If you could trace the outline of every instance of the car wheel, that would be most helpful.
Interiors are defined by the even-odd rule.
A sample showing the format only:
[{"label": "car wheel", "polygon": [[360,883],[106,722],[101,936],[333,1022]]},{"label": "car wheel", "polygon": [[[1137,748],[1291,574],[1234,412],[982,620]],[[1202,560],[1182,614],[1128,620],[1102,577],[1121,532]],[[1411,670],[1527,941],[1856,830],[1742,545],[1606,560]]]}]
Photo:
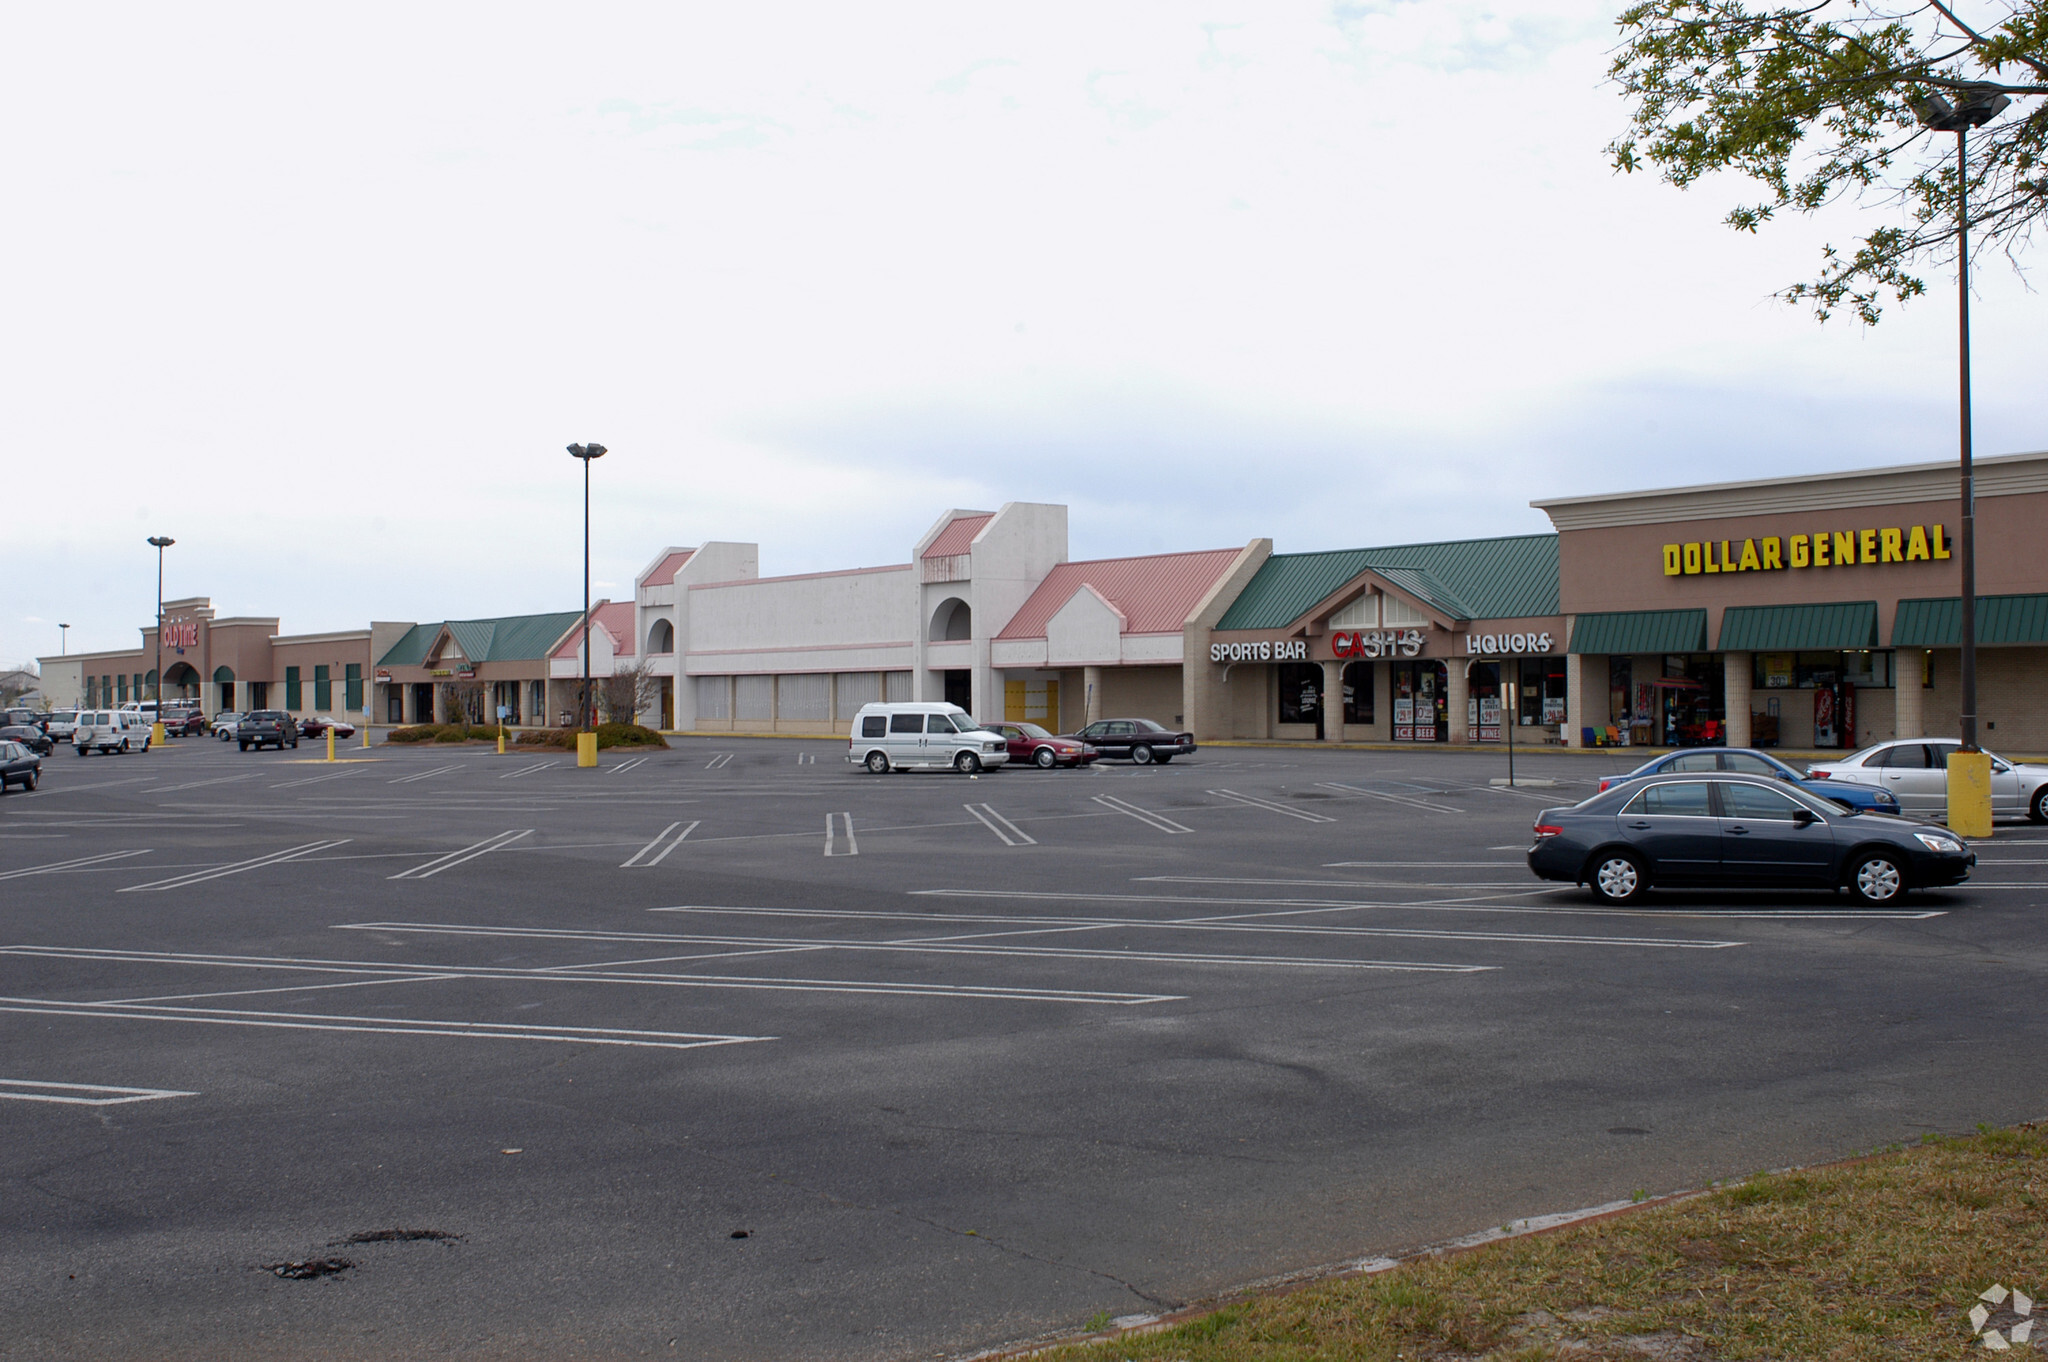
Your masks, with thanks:
[{"label": "car wheel", "polygon": [[1032,758],[1035,765],[1042,769],[1053,769],[1057,763],[1057,754],[1049,747],[1040,747],[1035,749]]},{"label": "car wheel", "polygon": [[1154,760],[1153,750],[1148,744],[1138,744],[1131,749],[1131,759],[1135,764],[1142,765],[1151,764]]},{"label": "car wheel", "polygon": [[119,753],[126,754],[130,752],[130,744],[128,739],[124,738],[119,745]]},{"label": "car wheel", "polygon": [[2029,818],[2036,823],[2048,823],[2048,785],[2044,785],[2035,795],[2029,807]]},{"label": "car wheel", "polygon": [[89,755],[89,748],[85,746],[77,746],[75,749],[79,758],[84,758]]},{"label": "car wheel", "polygon": [[241,751],[246,753],[249,749],[250,745],[248,741],[242,741],[238,744]]},{"label": "car wheel", "polygon": [[878,750],[868,754],[864,762],[865,767],[870,773],[879,775],[888,773],[890,769],[890,762],[885,753]]},{"label": "car wheel", "polygon": [[1588,878],[1595,894],[1606,903],[1620,904],[1638,901],[1648,887],[1647,878],[1639,862],[1631,855],[1617,852],[1600,856],[1592,866]]},{"label": "car wheel", "polygon": [[37,788],[39,777],[37,772],[31,771],[26,777],[23,783],[26,790],[32,792]]},{"label": "car wheel", "polygon": [[1849,878],[1849,888],[1858,899],[1867,904],[1877,905],[1893,902],[1902,896],[1906,887],[1905,877],[1896,859],[1888,854],[1871,854],[1859,859]]},{"label": "car wheel", "polygon": [[[299,744],[298,738],[291,739],[290,747],[295,750]],[[280,749],[282,751],[282,745]]]},{"label": "car wheel", "polygon": [[956,757],[953,763],[954,769],[961,774],[972,774],[979,773],[983,767],[978,754],[962,751]]}]

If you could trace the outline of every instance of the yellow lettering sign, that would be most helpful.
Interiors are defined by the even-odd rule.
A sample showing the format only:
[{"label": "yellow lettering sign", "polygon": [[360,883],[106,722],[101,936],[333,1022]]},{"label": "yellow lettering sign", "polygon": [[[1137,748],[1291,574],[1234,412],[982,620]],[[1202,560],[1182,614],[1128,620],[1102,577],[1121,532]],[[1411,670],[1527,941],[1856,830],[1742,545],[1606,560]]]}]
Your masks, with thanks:
[{"label": "yellow lettering sign", "polygon": [[1818,531],[1810,534],[1663,544],[1661,550],[1663,573],[1668,576],[1711,574],[1936,561],[1950,559],[1952,546],[1943,525],[1936,524]]}]

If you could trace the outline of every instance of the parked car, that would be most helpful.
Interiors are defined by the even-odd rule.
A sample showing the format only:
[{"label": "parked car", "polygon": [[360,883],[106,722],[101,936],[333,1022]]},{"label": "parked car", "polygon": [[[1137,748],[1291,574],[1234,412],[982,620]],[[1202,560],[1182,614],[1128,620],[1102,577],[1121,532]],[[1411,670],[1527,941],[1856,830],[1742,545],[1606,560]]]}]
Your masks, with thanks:
[{"label": "parked car", "polygon": [[9,785],[19,784],[29,791],[35,790],[39,782],[41,762],[40,756],[21,743],[14,741],[0,741],[0,793],[4,793]]},{"label": "parked car", "polygon": [[[1836,761],[1814,763],[1808,767],[1808,779],[1826,784],[1884,789],[1893,794],[1902,811],[1945,819],[1947,811],[1947,757],[1961,747],[1959,739],[1927,738],[1879,743]],[[2014,763],[1993,755],[1991,763],[1992,816],[2026,816],[2038,823],[2048,822],[2048,766]]]},{"label": "parked car", "polygon": [[1657,774],[1727,771],[1782,780],[1796,784],[1812,793],[1855,807],[1882,812],[1900,812],[1900,804],[1888,791],[1874,787],[1832,784],[1810,779],[1772,755],[1751,749],[1712,749],[1683,750],[1655,758],[1629,772],[1600,778],[1598,789],[1603,792],[1623,783]]},{"label": "parked car", "polygon": [[1101,753],[1086,743],[1053,735],[1042,727],[1026,722],[1001,723],[984,723],[981,727],[1005,737],[1010,761],[1031,763],[1043,769],[1050,769],[1059,765],[1078,767],[1095,762]]},{"label": "parked car", "polygon": [[329,716],[320,716],[305,718],[299,722],[299,729],[302,736],[310,738],[323,736],[329,729],[333,730],[338,738],[349,738],[355,736],[356,730],[353,725],[345,721],[338,721]]},{"label": "parked car", "polygon": [[28,748],[37,755],[49,755],[53,746],[52,741],[40,727],[12,723],[0,726],[0,740],[16,742]]},{"label": "parked car", "polygon": [[49,720],[43,725],[45,733],[55,742],[66,742],[70,741],[77,725],[79,711],[73,709],[60,709],[53,712]]},{"label": "parked car", "polygon": [[35,727],[40,731],[48,717],[26,707],[10,707],[0,710],[0,727]]},{"label": "parked car", "polygon": [[1196,750],[1194,735],[1165,728],[1151,719],[1101,719],[1084,727],[1077,734],[1064,736],[1066,741],[1083,743],[1095,747],[1101,757],[1130,759],[1138,765],[1169,762],[1174,756],[1192,753]]},{"label": "parked car", "polygon": [[848,761],[877,774],[899,769],[950,767],[966,775],[1000,767],[1009,761],[1009,745],[1001,735],[985,729],[958,706],[933,702],[867,703],[855,716],[849,741]]},{"label": "parked car", "polygon": [[213,717],[211,731],[220,741],[228,741],[236,735],[237,727],[245,716],[241,711],[222,711]]},{"label": "parked car", "polygon": [[1527,865],[1539,878],[1589,885],[1607,903],[1632,903],[1655,887],[1846,888],[1866,904],[1891,904],[1910,889],[1957,884],[1967,878],[1977,858],[1959,836],[1900,816],[1846,808],[1781,780],[1728,773],[1650,776],[1595,795],[1576,806],[1547,809],[1536,820]]},{"label": "parked car", "polygon": [[206,733],[209,729],[209,723],[203,712],[197,708],[181,709],[167,706],[162,715],[167,737],[193,736]]},{"label": "parked car", "polygon": [[72,745],[81,758],[95,751],[107,754],[136,751],[147,752],[152,744],[151,722],[132,709],[80,711],[72,736]]},{"label": "parked car", "polygon": [[247,752],[251,747],[274,746],[281,750],[288,745],[296,749],[299,742],[299,729],[288,713],[278,710],[262,710],[248,713],[238,724],[235,736],[241,750]]}]

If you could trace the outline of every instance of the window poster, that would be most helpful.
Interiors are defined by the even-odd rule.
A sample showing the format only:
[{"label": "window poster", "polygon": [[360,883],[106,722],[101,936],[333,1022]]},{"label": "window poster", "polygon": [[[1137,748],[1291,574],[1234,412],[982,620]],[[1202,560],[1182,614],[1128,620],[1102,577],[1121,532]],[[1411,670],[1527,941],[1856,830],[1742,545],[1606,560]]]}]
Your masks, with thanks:
[{"label": "window poster", "polygon": [[1761,667],[1765,689],[1792,688],[1794,681],[1794,667],[1795,655],[1791,653],[1766,653],[1761,655]]}]

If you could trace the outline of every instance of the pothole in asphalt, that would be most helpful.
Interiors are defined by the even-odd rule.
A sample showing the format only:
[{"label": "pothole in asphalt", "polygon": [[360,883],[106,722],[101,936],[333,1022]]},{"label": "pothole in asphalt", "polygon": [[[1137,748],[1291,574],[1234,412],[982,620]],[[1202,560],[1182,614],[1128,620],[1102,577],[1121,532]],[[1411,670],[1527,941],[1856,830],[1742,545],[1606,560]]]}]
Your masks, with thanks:
[{"label": "pothole in asphalt", "polygon": [[293,1260],[264,1265],[263,1269],[282,1279],[291,1280],[306,1280],[340,1274],[356,1266],[352,1260],[341,1257],[320,1257],[301,1261]]}]

